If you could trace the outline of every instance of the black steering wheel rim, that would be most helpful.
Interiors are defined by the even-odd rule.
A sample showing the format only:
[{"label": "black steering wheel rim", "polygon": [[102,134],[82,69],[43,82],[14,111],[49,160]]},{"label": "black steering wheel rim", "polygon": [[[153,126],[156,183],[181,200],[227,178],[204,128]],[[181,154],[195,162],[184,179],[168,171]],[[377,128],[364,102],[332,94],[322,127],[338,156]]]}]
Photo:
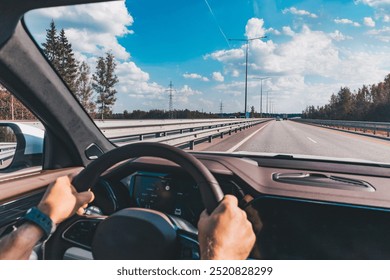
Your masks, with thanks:
[{"label": "black steering wheel rim", "polygon": [[223,193],[217,181],[210,171],[197,159],[192,155],[180,149],[161,143],[141,142],[118,147],[104,154],[92,162],[73,179],[72,183],[78,192],[89,190],[88,189],[96,184],[101,174],[109,168],[118,163],[127,159],[149,156],[162,158],[174,162],[180,166],[191,175],[196,182],[199,188],[203,202],[208,213],[212,212],[223,198]]}]

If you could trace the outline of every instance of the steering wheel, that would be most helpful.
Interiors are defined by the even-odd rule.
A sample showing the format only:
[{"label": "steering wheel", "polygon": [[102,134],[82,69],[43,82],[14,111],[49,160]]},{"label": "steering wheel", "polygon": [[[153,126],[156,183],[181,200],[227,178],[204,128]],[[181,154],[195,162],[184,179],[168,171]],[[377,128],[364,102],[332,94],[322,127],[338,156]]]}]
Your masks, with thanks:
[{"label": "steering wheel", "polygon": [[[199,254],[197,239],[197,230],[189,223],[182,219],[149,209],[133,208],[128,208],[119,211],[106,218],[90,216],[76,216],[61,224],[53,236],[47,243],[48,258],[61,258],[65,250],[73,244],[81,245],[78,240],[71,240],[76,238],[87,239],[88,235],[87,231],[95,230],[90,246],[94,259],[161,259],[196,258]],[[208,213],[212,212],[223,198],[223,193],[216,179],[202,163],[192,155],[174,147],[165,144],[157,143],[142,142],[119,147],[104,154],[90,164],[75,177],[72,182],[77,191],[85,191],[97,183],[101,174],[114,165],[127,159],[147,156],[163,158],[176,163],[192,176],[199,188],[203,202]],[[61,252],[54,252],[54,247]],[[61,247],[56,243],[62,243]]]}]

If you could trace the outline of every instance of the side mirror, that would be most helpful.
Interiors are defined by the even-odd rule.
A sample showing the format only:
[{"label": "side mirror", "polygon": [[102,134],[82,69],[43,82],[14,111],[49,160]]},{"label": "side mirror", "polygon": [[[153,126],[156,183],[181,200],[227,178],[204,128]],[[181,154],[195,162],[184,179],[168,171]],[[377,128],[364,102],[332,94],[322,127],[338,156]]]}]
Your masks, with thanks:
[{"label": "side mirror", "polygon": [[0,173],[7,173],[34,166],[42,166],[44,138],[44,130],[27,124],[15,122],[0,122]]}]

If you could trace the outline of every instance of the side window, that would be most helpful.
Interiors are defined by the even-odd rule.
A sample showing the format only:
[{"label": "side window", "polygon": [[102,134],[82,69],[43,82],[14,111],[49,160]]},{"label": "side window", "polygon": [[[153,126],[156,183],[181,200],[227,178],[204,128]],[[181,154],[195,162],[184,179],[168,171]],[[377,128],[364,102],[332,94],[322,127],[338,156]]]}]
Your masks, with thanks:
[{"label": "side window", "polygon": [[34,170],[42,167],[43,151],[44,130],[42,125],[28,109],[4,87],[0,84],[0,178],[6,174],[17,171],[29,168],[34,168]]}]

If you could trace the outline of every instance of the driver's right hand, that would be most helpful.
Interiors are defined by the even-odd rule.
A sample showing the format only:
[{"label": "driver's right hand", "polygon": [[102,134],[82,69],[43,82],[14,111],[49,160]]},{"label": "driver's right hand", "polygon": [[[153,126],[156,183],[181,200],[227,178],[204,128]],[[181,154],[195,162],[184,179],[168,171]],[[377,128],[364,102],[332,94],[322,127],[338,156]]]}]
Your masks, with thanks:
[{"label": "driver's right hand", "polygon": [[84,213],[84,209],[87,207],[88,203],[92,202],[94,198],[94,194],[90,191],[78,193],[75,188],[71,184],[71,178],[67,176],[62,176],[64,177],[59,177],[56,181],[49,186],[44,195],[38,206],[41,211],[51,218],[52,221],[56,224],[58,224],[77,213],[81,215]]},{"label": "driver's right hand", "polygon": [[216,209],[209,216],[206,211],[206,210],[202,212],[198,225],[199,234],[198,238],[200,243],[201,259],[209,259],[230,260],[245,259],[249,256],[250,252],[254,245],[256,238],[251,223],[248,221],[246,213],[238,207],[238,203],[237,198],[231,195],[226,195]]}]

